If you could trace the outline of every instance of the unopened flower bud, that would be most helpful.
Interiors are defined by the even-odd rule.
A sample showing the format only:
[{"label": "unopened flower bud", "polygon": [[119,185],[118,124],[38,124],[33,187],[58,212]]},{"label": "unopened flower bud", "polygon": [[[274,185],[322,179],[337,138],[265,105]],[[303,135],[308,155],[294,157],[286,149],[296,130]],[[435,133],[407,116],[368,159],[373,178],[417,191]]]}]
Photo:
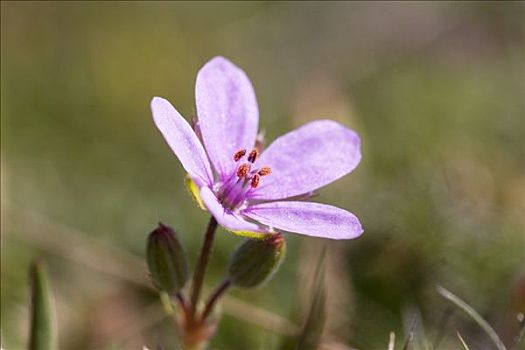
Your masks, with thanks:
[{"label": "unopened flower bud", "polygon": [[147,261],[152,280],[156,287],[160,290],[165,291],[170,294],[174,294],[183,288],[188,278],[188,265],[186,255],[173,229],[160,223],[159,226],[148,236],[147,251]]},{"label": "unopened flower bud", "polygon": [[286,244],[282,234],[278,233],[267,236],[261,239],[247,239],[237,247],[232,256],[229,267],[229,276],[234,286],[247,289],[258,287],[270,279],[278,269],[284,257],[286,249]]}]

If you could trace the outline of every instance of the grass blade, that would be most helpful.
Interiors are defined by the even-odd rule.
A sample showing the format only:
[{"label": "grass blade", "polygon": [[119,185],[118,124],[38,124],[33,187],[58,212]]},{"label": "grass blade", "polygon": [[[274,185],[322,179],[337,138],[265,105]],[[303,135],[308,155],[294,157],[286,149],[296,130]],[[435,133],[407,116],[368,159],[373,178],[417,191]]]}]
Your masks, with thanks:
[{"label": "grass blade", "polygon": [[29,350],[53,350],[57,349],[56,332],[54,313],[54,309],[47,270],[47,266],[41,261],[34,261],[30,268],[31,298],[31,318],[30,335]]},{"label": "grass blade", "polygon": [[518,320],[521,326],[521,329],[518,335],[516,341],[515,345],[516,344],[515,348],[518,349],[525,349],[525,316],[523,313],[519,313],[517,317]]},{"label": "grass blade", "polygon": [[479,313],[469,305],[461,299],[446,289],[440,286],[436,287],[438,293],[445,298],[460,308],[472,318],[487,334],[491,339],[496,346],[497,350],[507,350],[504,344],[489,323],[483,319]]},{"label": "grass blade", "polygon": [[462,346],[464,350],[470,350],[468,346],[461,335],[459,331],[456,331],[457,336],[460,341]]},{"label": "grass blade", "polygon": [[326,298],[324,287],[324,273],[325,253],[325,249],[323,249],[315,274],[312,287],[313,291],[313,295],[311,304],[308,315],[297,344],[294,350],[306,350],[317,349],[320,342],[326,318],[325,302]]},{"label": "grass blade", "polygon": [[395,346],[395,334],[394,332],[390,332],[389,339],[388,350],[394,350]]}]

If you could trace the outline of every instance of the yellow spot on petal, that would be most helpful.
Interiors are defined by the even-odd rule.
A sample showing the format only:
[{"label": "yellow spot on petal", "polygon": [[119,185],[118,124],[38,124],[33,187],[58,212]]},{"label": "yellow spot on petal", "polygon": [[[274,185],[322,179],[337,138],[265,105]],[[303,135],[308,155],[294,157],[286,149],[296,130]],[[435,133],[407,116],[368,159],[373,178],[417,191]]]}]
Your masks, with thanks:
[{"label": "yellow spot on petal", "polygon": [[244,237],[261,239],[267,237],[268,237],[269,234],[268,233],[264,233],[247,231],[236,231],[225,229],[228,231],[236,235]]},{"label": "yellow spot on petal", "polygon": [[202,201],[200,194],[200,190],[196,183],[193,181],[189,175],[187,175],[185,179],[185,183],[187,188],[192,196],[192,197],[194,201],[201,210],[207,211],[207,210]]}]

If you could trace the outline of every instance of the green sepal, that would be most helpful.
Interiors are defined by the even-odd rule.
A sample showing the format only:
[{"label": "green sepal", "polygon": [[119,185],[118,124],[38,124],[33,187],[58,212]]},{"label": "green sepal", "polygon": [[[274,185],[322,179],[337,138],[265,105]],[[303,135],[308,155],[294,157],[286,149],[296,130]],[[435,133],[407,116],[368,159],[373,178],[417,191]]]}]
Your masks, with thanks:
[{"label": "green sepal", "polygon": [[259,287],[272,278],[282,262],[286,251],[286,243],[282,234],[279,233],[268,235],[264,238],[250,238],[245,240],[237,247],[232,256],[228,269],[229,277],[232,281],[232,285],[239,288],[249,289]]},{"label": "green sepal", "polygon": [[149,235],[147,245],[147,262],[151,277],[154,284],[160,291],[165,291],[171,295],[181,290],[187,281],[189,276],[188,264],[186,254],[173,229],[159,222],[159,226]]}]

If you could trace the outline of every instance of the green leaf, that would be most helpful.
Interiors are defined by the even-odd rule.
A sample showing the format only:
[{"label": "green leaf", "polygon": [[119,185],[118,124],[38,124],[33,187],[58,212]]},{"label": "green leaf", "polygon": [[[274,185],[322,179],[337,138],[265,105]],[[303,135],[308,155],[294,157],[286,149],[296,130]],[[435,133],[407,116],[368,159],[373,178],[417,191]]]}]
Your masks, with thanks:
[{"label": "green leaf", "polygon": [[52,350],[57,349],[56,330],[53,300],[48,276],[47,265],[42,261],[34,261],[30,268],[31,298],[31,316],[30,337],[29,350]]}]

